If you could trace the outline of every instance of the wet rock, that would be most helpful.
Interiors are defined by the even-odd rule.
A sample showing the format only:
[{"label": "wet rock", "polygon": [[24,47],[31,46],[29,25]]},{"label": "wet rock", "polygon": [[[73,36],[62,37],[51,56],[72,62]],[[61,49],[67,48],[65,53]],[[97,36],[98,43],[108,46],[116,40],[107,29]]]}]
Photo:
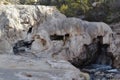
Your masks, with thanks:
[{"label": "wet rock", "polygon": [[86,72],[90,74],[90,80],[102,80],[115,79],[120,79],[120,77],[119,78],[118,75],[120,76],[120,73],[119,69],[115,69],[108,65],[94,64],[87,66],[82,69],[82,71]]},{"label": "wet rock", "polygon": [[31,48],[31,45],[34,40],[30,41],[27,41],[21,40],[16,43],[15,44],[13,47],[13,50],[14,54],[19,54],[21,52],[26,52],[28,51],[26,50]]}]

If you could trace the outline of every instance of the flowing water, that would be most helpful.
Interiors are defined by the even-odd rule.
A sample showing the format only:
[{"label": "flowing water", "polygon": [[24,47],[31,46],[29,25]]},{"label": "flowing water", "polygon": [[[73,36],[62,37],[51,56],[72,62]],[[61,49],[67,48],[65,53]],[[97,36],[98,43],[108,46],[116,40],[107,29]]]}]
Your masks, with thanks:
[{"label": "flowing water", "polygon": [[89,73],[90,77],[91,80],[120,80],[120,71],[117,69],[110,67],[112,66],[106,65],[96,64],[92,64],[88,66],[87,66],[82,69],[83,72]]}]

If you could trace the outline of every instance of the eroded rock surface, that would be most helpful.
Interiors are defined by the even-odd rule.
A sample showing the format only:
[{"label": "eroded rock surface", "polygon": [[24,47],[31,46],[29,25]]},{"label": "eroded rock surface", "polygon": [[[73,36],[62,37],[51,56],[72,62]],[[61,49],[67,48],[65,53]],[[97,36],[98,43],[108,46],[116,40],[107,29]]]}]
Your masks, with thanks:
[{"label": "eroded rock surface", "polygon": [[59,61],[53,60],[46,60],[40,59],[40,60],[35,59],[31,59],[27,57],[11,55],[0,55],[0,80],[10,80],[8,79],[13,80],[85,80],[89,79],[89,75],[86,74],[81,72],[73,66],[68,62],[63,60]]},{"label": "eroded rock surface", "polygon": [[[84,45],[88,45],[92,43],[94,39],[97,39],[97,37],[102,36],[103,38],[103,44],[111,44],[112,32],[111,28],[106,24],[101,22],[91,22],[83,21],[79,19],[75,18],[67,18],[53,7],[37,6],[18,6],[10,5],[12,6],[6,5],[7,6],[2,5],[0,9],[1,13],[0,14],[0,21],[1,30],[0,28],[1,36],[1,44],[4,43],[9,46],[1,46],[5,48],[5,50],[6,51],[12,51],[16,54],[18,53],[19,55],[19,49],[23,48],[24,50],[23,49],[24,52],[29,51],[36,54],[36,55],[40,55],[43,53],[48,55],[48,53],[52,55],[60,54],[65,55],[65,59],[69,58],[67,59],[73,58],[79,55],[83,52],[84,48],[83,50]],[[29,44],[30,42],[32,43],[28,46],[25,44]],[[18,49],[18,52],[17,52],[13,50]],[[1,48],[1,50],[4,50],[4,49]],[[5,53],[4,52],[0,52],[3,53]]]},{"label": "eroded rock surface", "polygon": [[120,23],[115,23],[110,25],[113,30],[114,34],[114,42],[116,46],[115,50],[116,49],[114,52],[114,59],[115,57],[114,62],[114,67],[119,68],[120,68]]},{"label": "eroded rock surface", "polygon": [[[24,56],[31,58],[38,59],[48,60],[50,59],[59,61],[62,60],[66,61],[65,65],[64,67],[64,63],[60,63],[58,66],[59,62],[52,63],[48,61],[48,63],[52,64],[55,67],[64,68],[67,66],[69,67],[73,65],[68,65],[66,64],[70,62],[77,67],[79,67],[87,65],[92,63],[96,63],[95,60],[101,62],[98,63],[104,64],[109,63],[107,64],[111,65],[111,56],[113,56],[113,53],[116,49],[115,42],[114,44],[113,37],[113,33],[110,27],[106,24],[102,22],[90,22],[75,18],[68,18],[59,12],[55,7],[45,6],[40,6],[34,5],[36,6],[18,5],[2,5],[0,8],[0,44],[4,46],[0,46],[0,53],[3,54],[7,53],[8,54],[12,54]],[[72,73],[74,74],[75,72],[75,79],[71,77],[69,78],[71,79],[64,78],[59,79],[61,80],[80,80],[81,76],[77,77],[81,72],[76,72],[76,71]],[[38,64],[40,68],[41,71],[42,67],[39,65],[43,63],[39,62],[40,63],[35,65],[37,66]],[[101,61],[102,57],[106,60]],[[98,56],[98,59],[96,60],[96,56]],[[70,76],[69,72],[66,74]],[[99,59],[99,54],[101,57]],[[102,55],[101,55],[103,52],[104,55]],[[47,79],[45,80],[49,80],[51,79]],[[106,57],[107,56],[103,56],[106,55],[108,56]],[[19,68],[19,66],[16,67]],[[30,76],[32,75],[27,75]]]}]

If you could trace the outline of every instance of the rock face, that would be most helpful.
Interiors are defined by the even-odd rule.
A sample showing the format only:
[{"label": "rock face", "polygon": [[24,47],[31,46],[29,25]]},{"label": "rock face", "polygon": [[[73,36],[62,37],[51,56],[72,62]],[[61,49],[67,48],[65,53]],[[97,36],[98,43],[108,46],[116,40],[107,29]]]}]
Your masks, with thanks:
[{"label": "rock face", "polygon": [[[90,22],[75,18],[67,18],[62,14],[54,7],[44,6],[40,6],[14,5],[9,6],[9,5],[4,6],[4,5],[0,7],[0,44],[4,46],[0,46],[0,53],[3,54],[7,53],[8,54],[14,54],[18,55],[27,56],[31,58],[37,58],[47,60],[63,60],[71,62],[74,65],[78,67],[78,66],[87,65],[93,62],[96,63],[95,60],[98,61],[102,59],[102,56],[96,60],[96,56],[101,55],[101,53],[105,53],[106,55],[112,55],[115,49],[115,46],[113,40],[113,33],[110,27],[106,24],[102,22]],[[61,80],[81,80],[79,75],[79,77],[78,78],[75,74],[76,78],[75,79],[71,77],[69,78],[71,79],[63,78],[59,79]],[[105,56],[105,61],[99,63],[106,64],[106,63],[111,64],[110,60],[107,60],[112,57],[110,56],[109,58],[109,56],[106,58]],[[56,65],[60,62],[53,63],[49,62],[47,63],[53,64],[54,67],[61,67],[60,65]],[[71,75],[68,71],[67,75]],[[64,65],[60,63],[65,69]],[[80,72],[76,73],[78,76]],[[68,64],[66,63],[65,63],[66,66]],[[51,79],[47,79],[45,80],[49,80]],[[70,65],[67,66],[70,67]],[[108,51],[110,52],[105,52]],[[73,74],[75,73],[74,71]]]},{"label": "rock face", "polygon": [[3,80],[10,80],[8,79],[13,80],[87,80],[87,77],[89,80],[89,75],[88,77],[87,73],[85,77],[85,73],[82,73],[68,62],[66,61],[60,60],[62,61],[48,60],[41,60],[43,59],[38,60],[27,58],[22,56],[21,58],[21,56],[7,55],[1,55],[0,58],[0,79]]},{"label": "rock face", "polygon": [[120,68],[120,60],[119,62],[120,56],[120,39],[119,41],[120,37],[120,23],[114,23],[116,24],[112,24],[110,25],[113,30],[114,34],[114,42],[116,46],[115,50],[114,51],[114,57],[115,57],[114,61],[114,65],[115,67]]},{"label": "rock face", "polygon": [[[10,51],[11,51],[12,54],[12,47],[15,54],[20,54],[21,50],[23,54],[23,52],[27,52],[27,51],[32,53],[39,57],[39,56],[42,57],[42,56],[47,57],[52,57],[56,55],[60,55],[57,57],[62,58],[63,58],[67,60],[71,60],[83,54],[85,58],[85,53],[82,53],[85,51],[83,46],[91,44],[96,38],[101,36],[102,38],[102,43],[105,44],[109,44],[111,48],[112,38],[112,31],[110,27],[106,24],[101,22],[91,22],[83,21],[79,19],[75,18],[67,18],[62,14],[58,12],[55,8],[55,7],[35,6],[1,6],[0,11],[1,11],[0,15],[1,19],[0,17],[1,24],[0,22],[1,30],[0,28],[1,36],[1,44],[6,43],[7,46],[2,46],[1,50]],[[3,51],[0,53],[4,53]]]}]

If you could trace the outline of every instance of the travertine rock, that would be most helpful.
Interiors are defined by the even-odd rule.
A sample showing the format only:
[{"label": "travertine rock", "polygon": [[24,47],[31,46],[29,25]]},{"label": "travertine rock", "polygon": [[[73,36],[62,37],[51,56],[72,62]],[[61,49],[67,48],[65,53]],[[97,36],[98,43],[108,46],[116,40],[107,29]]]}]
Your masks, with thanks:
[{"label": "travertine rock", "polygon": [[[73,69],[73,67],[68,61],[75,63],[77,64],[75,65],[82,65],[88,61],[85,60],[90,60],[91,63],[92,59],[92,56],[93,58],[96,52],[97,54],[98,48],[99,48],[97,44],[100,43],[103,45],[105,44],[109,45],[109,52],[114,52],[113,50],[115,45],[114,44],[112,34],[113,36],[113,33],[110,27],[106,24],[102,22],[90,22],[75,18],[68,18],[59,12],[55,7],[45,6],[40,6],[34,5],[36,6],[20,5],[4,5],[0,6],[0,43],[1,45],[5,44],[6,45],[0,47],[0,53],[7,53],[11,54],[13,53],[17,55],[18,54],[24,56],[29,56],[28,60],[30,59],[31,58],[37,58],[39,63],[35,63],[38,69],[36,70],[42,70],[45,66],[45,70],[48,69],[52,69],[48,67],[51,65],[55,70],[57,68],[56,67],[61,70],[61,68],[65,68],[66,69],[72,66]],[[62,75],[62,77],[58,78],[57,76],[57,80],[82,80],[80,76],[79,76],[81,72],[77,69],[78,70],[71,70],[67,72],[60,73],[59,75],[63,74]],[[24,65],[25,63],[20,63],[16,68],[19,69],[31,68],[33,69],[36,67],[28,66],[29,62],[29,60],[26,66],[24,66],[25,68],[22,67],[21,64]],[[39,62],[40,60],[38,59],[46,60],[48,65],[47,66],[45,62]],[[51,80],[56,80],[56,75],[53,75]],[[47,73],[44,73],[46,74],[42,76],[48,76],[48,77],[52,76]],[[28,73],[24,72],[22,74],[18,75],[21,76]],[[58,62],[50,61],[48,61],[52,59],[53,60],[57,60]],[[3,66],[8,65],[6,62]],[[4,61],[3,62],[9,61],[9,57],[8,60]],[[83,77],[86,74],[82,74]],[[3,60],[7,58],[4,57]],[[49,78],[45,80],[50,80]],[[11,64],[12,66],[12,62],[10,62]],[[29,65],[33,65],[35,64],[31,64]],[[28,75],[26,76],[30,76],[32,75]],[[36,78],[36,80],[40,80],[38,79]],[[63,62],[60,61],[63,60]],[[37,74],[36,71],[35,74]],[[23,59],[18,59],[21,60]],[[54,77],[55,79],[52,78]],[[45,78],[41,79],[42,80]]]},{"label": "travertine rock", "polygon": [[7,55],[0,55],[0,79],[3,80],[29,80],[27,79],[32,80],[87,80],[87,79],[89,80],[89,76],[86,74],[81,72],[73,66],[68,62],[63,60],[59,61],[53,60],[41,60],[43,59],[39,60],[32,59],[25,57],[21,56]]},{"label": "travertine rock", "polygon": [[[0,79],[9,80],[7,79],[15,80],[19,80],[17,79],[24,80],[28,80],[26,79],[35,80],[78,80],[82,80],[89,79],[89,75],[81,72],[73,66],[68,62],[63,60],[63,61],[58,60],[58,61],[52,59],[52,60],[48,58],[52,55],[49,56],[50,53],[53,53],[52,49],[56,48],[60,49],[56,46],[53,47],[53,43],[50,39],[50,35],[48,34],[47,30],[42,30],[38,31],[39,25],[41,25],[47,21],[55,19],[58,19],[62,21],[62,19],[65,19],[66,17],[58,12],[54,7],[36,6],[20,6],[22,5],[17,6],[11,5],[12,6],[6,5],[7,6],[3,5],[0,8],[0,34],[0,45],[1,43],[0,49],[0,53],[2,53],[6,54],[6,53],[10,54],[14,53],[15,54],[20,54],[25,56],[28,55],[33,58],[34,57],[36,58],[34,59],[27,58],[11,55],[0,55],[0,62],[1,64],[0,69],[0,73],[3,75],[0,75]],[[42,58],[44,60],[41,60],[41,56]],[[38,57],[38,60],[35,59],[37,59],[36,57]],[[61,45],[60,48],[62,47]],[[7,74],[6,72],[7,70]]]},{"label": "travertine rock", "polygon": [[[58,59],[72,60],[73,58],[80,57],[85,59],[86,53],[84,53],[85,51],[85,45],[88,45],[92,43],[98,36],[102,36],[103,38],[102,43],[105,44],[109,44],[110,46],[110,50],[114,47],[111,47],[112,44],[113,46],[112,39],[112,35],[113,33],[110,27],[106,24],[102,22],[90,22],[84,21],[80,19],[74,18],[67,18],[62,14],[54,7],[44,6],[31,6],[23,5],[25,6],[19,5],[12,5],[10,6],[8,5],[4,6],[4,5],[0,7],[0,29],[1,35],[0,39],[4,39],[8,41],[8,48],[4,47],[5,49],[10,50],[11,50],[12,52],[11,47],[13,47],[13,52],[16,53],[20,53],[25,54],[22,52],[29,52],[30,55],[31,53],[37,56],[38,57],[44,57],[48,58],[55,57]],[[30,46],[25,46],[30,42],[32,42]],[[21,44],[21,40],[23,41]],[[28,42],[28,43],[25,42],[29,41]],[[80,56],[84,55],[83,56],[83,57]],[[58,55],[57,57],[55,56]]]},{"label": "travertine rock", "polygon": [[[43,23],[47,18],[49,19],[50,17],[50,20],[52,16],[53,18],[57,17],[64,18],[65,16],[59,13],[58,12],[54,7],[37,6],[29,6],[25,5],[25,6],[6,5],[1,5],[0,12],[0,34],[1,32],[0,37],[0,39],[4,39],[8,41],[8,43],[12,46],[19,40],[25,40],[29,41],[29,40],[31,36],[33,37],[32,33],[30,36],[30,31],[29,29],[33,27],[38,27],[38,25]],[[36,34],[36,30],[32,30],[32,32]]]},{"label": "travertine rock", "polygon": [[109,26],[113,29],[114,35],[113,34],[114,37],[113,42],[115,43],[115,47],[113,51],[114,51],[113,56],[114,54],[114,62],[113,66],[117,68],[120,68],[120,22],[118,23],[112,24]]}]

